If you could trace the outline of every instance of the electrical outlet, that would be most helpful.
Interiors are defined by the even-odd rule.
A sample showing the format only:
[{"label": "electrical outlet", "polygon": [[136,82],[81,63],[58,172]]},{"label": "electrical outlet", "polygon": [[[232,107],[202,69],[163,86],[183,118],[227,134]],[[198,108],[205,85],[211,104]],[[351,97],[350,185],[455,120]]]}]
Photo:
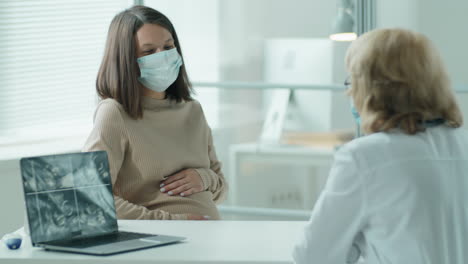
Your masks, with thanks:
[{"label": "electrical outlet", "polygon": [[282,190],[274,192],[272,194],[270,198],[271,203],[271,207],[277,208],[298,209],[303,209],[303,196],[299,190],[296,190],[292,189],[290,190]]}]

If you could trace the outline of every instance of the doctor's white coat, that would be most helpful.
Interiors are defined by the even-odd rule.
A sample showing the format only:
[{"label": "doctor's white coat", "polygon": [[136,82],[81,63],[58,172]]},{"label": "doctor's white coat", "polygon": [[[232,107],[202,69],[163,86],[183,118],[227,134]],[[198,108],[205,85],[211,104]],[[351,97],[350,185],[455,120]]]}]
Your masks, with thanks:
[{"label": "doctor's white coat", "polygon": [[397,130],[389,133],[376,133],[352,141],[341,148],[337,153],[326,185],[313,210],[310,220],[293,252],[295,263],[340,264],[348,263],[348,254],[358,233],[365,238],[360,247],[366,263],[375,264],[394,264],[398,263],[419,264],[468,264],[468,136],[467,131],[440,125],[414,135],[407,135]]}]

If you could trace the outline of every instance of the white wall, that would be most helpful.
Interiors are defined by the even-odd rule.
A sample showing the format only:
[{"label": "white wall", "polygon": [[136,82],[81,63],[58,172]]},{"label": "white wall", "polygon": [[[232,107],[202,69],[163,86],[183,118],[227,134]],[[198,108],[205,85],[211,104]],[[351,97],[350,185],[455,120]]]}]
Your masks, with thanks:
[{"label": "white wall", "polygon": [[409,29],[419,31],[419,18],[420,14],[419,1],[421,0],[401,0],[383,1],[375,0],[376,4],[376,23],[378,28],[389,27],[400,27]]},{"label": "white wall", "polygon": [[[220,1],[220,81],[251,81],[256,82],[273,81],[265,77],[266,61],[266,42],[272,39],[295,39],[328,38],[332,23],[336,10],[336,0],[293,0],[289,1],[279,0],[238,0],[234,1]],[[221,108],[225,107],[231,110],[221,119],[227,124],[231,124],[228,129],[219,132],[228,140],[216,147],[221,159],[227,161],[229,150],[229,145],[241,142],[252,142],[257,141],[264,121],[265,107],[270,103],[264,91],[248,89],[242,90],[220,90]],[[243,185],[241,195],[242,205],[259,206],[279,206],[270,203],[274,200],[273,193],[296,193],[298,186],[304,186],[304,178],[313,177],[307,169],[296,166],[275,166],[271,163],[253,164],[246,162],[245,166],[251,169],[244,172],[240,181]],[[265,181],[264,188],[257,185],[249,185],[252,181],[259,182]],[[269,59],[275,59],[274,51],[269,51]],[[333,81],[344,82],[344,74]],[[227,167],[234,164],[225,164],[225,173],[230,171]],[[288,177],[288,187],[284,183],[284,176]],[[303,59],[298,56],[297,60]]]},{"label": "white wall", "polygon": [[465,118],[465,123],[464,127],[468,128],[468,85],[468,52],[466,48],[468,41],[468,36],[466,26],[468,23],[468,17],[466,13],[468,10],[468,1],[462,0],[451,0],[447,1],[429,0],[394,0],[392,1],[377,1],[377,27],[401,27],[417,31],[422,33],[429,37],[439,51],[446,66],[454,88],[458,90],[462,89],[467,92],[461,93],[457,92],[457,98]]},{"label": "white wall", "polygon": [[419,16],[419,27],[420,31],[428,36],[435,44],[441,53],[454,85],[461,85],[468,86],[468,53],[467,49],[468,37],[467,24],[468,26],[468,1],[464,0],[451,0],[447,1],[427,0],[419,0],[420,13]]},{"label": "white wall", "polygon": [[24,200],[21,183],[19,169],[19,160],[15,159],[9,160],[0,161],[0,175],[1,179],[0,190],[0,209],[2,212],[0,222],[0,238],[3,234],[11,232],[23,226],[24,212]]},{"label": "white wall", "polygon": [[[220,48],[219,52],[220,74],[220,81],[264,81],[265,43],[268,39],[295,38],[327,38],[331,27],[331,23],[336,11],[336,0],[293,0],[289,1],[277,0],[238,0],[234,1],[220,1],[219,5],[220,23],[219,27],[220,33]],[[221,108],[229,108],[231,113],[224,120],[246,127],[248,131],[242,130],[242,135],[236,135],[240,141],[255,141],[261,128],[264,116],[264,99],[262,91],[249,90],[243,91],[233,91],[221,90],[220,95]]]},{"label": "white wall", "polygon": [[263,80],[263,68],[264,40],[272,38],[319,38],[328,37],[331,26],[332,19],[335,15],[336,7],[336,0],[292,0],[288,1],[278,0],[237,0],[235,1],[220,1],[220,32],[221,43],[220,47],[221,79],[226,80],[235,80],[258,81]]},{"label": "white wall", "polygon": [[468,17],[466,13],[468,10],[468,1],[462,0],[451,0],[447,1],[431,0],[394,0],[390,1],[378,1],[377,8],[377,27],[403,27],[423,33],[431,39],[441,54],[446,65],[454,85],[463,85],[468,86],[468,67],[466,66],[468,59],[468,53],[466,50],[466,43],[468,43],[468,36],[466,29],[468,22]]}]

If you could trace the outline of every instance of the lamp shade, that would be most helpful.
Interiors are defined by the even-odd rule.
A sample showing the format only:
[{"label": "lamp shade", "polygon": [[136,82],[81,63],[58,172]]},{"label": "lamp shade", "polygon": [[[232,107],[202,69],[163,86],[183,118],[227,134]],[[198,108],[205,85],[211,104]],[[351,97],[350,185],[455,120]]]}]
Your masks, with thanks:
[{"label": "lamp shade", "polygon": [[357,35],[354,31],[354,19],[350,12],[349,12],[344,8],[339,8],[338,16],[336,18],[333,24],[332,31],[330,35],[330,39],[337,41],[351,41],[356,39]]}]

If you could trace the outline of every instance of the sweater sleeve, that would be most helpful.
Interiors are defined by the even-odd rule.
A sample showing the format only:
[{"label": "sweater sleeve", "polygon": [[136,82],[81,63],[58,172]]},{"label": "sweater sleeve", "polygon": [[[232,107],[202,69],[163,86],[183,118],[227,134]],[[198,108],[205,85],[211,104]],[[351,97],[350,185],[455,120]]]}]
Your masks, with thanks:
[{"label": "sweater sleeve", "polygon": [[218,204],[224,201],[226,197],[228,187],[225,179],[223,174],[221,170],[221,163],[218,159],[216,155],[215,148],[213,144],[213,139],[210,127],[209,129],[208,127],[209,135],[208,154],[210,162],[210,168],[197,168],[196,171],[198,172],[202,179],[205,189],[213,193],[213,200]]},{"label": "sweater sleeve", "polygon": [[[96,110],[94,117],[94,126],[92,131],[84,145],[82,151],[92,151],[103,150],[107,152],[109,160],[109,164],[112,181],[114,187],[119,174],[120,169],[125,158],[125,154],[128,147],[128,138],[123,118],[119,109],[118,103],[109,99],[101,101]],[[118,219],[149,219],[172,220],[184,220],[188,217],[183,214],[174,214],[161,210],[150,210],[143,206],[131,203],[118,195],[114,188],[114,200]]]}]

